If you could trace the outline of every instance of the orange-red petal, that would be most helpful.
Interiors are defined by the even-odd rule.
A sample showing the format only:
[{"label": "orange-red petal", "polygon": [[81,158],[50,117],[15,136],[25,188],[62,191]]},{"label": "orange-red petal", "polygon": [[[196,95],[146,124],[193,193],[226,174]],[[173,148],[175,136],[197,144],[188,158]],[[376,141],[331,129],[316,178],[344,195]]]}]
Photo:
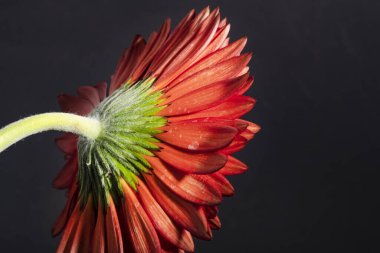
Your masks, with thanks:
[{"label": "orange-red petal", "polygon": [[[168,106],[163,109],[160,113],[160,115],[167,116],[173,116],[194,113],[214,106],[226,100],[230,97],[234,95],[239,88],[247,81],[248,75],[244,75],[239,77],[227,80],[220,81],[216,83],[211,84],[192,91],[185,95],[178,97],[174,95],[168,99]],[[172,98],[174,100],[169,103],[169,102]]]},{"label": "orange-red petal", "polygon": [[174,83],[170,85],[169,89],[165,94],[170,98],[165,102],[170,102],[174,99],[182,96],[189,93],[206,86],[228,80],[237,77],[245,67],[251,58],[251,54],[244,54],[244,55],[233,57],[229,59],[216,64],[202,70],[190,76],[184,80],[178,83]]},{"label": "orange-red petal", "polygon": [[231,156],[228,156],[228,160],[224,167],[218,171],[220,174],[225,175],[235,175],[244,173],[247,170],[247,166],[243,163],[237,159]]},{"label": "orange-red petal", "polygon": [[203,211],[200,207],[190,203],[184,200],[173,193],[162,184],[154,175],[144,174],[144,177],[152,193],[157,201],[166,212],[174,221],[185,229],[191,232],[194,236],[205,239],[209,239],[211,238],[207,228],[208,224],[205,216]]},{"label": "orange-red petal", "polygon": [[218,186],[220,191],[221,192],[223,196],[230,196],[234,195],[234,189],[233,187],[227,179],[220,173],[219,172],[215,172],[207,177],[211,177]]},{"label": "orange-red petal", "polygon": [[110,196],[108,199],[109,205],[106,212],[105,222],[106,234],[106,240],[107,252],[116,252],[120,253],[124,252],[122,235],[120,227],[119,220],[116,208],[113,200]]},{"label": "orange-red petal", "polygon": [[224,147],[228,145],[233,139],[237,133],[237,129],[228,125],[224,125],[220,122],[215,121],[213,122],[198,122],[197,120],[191,121],[183,121],[170,123],[166,126],[162,128],[165,132],[156,136],[160,140],[170,144],[184,149],[202,151],[207,151],[219,149]]},{"label": "orange-red petal", "polygon": [[71,246],[70,252],[75,252],[79,253],[84,252],[91,252],[91,240],[88,239],[92,237],[92,235],[94,227],[94,215],[93,198],[90,196],[88,200],[84,209],[83,210],[78,222],[74,237],[73,238]]},{"label": "orange-red petal", "polygon": [[172,117],[169,118],[169,121],[173,122],[176,121],[180,121],[184,120],[201,118],[214,117],[230,119],[234,119],[239,117],[243,115],[252,109],[255,103],[255,100],[249,97],[243,96],[234,96],[215,106],[195,113],[184,115]]},{"label": "orange-red petal", "polygon": [[160,179],[160,181],[164,184],[179,196],[180,196],[184,199],[199,205],[213,205],[221,203],[221,195],[216,184],[212,180],[208,180],[204,177],[192,174],[182,173],[174,169],[169,165],[163,163],[160,159],[153,157],[147,157],[148,162],[152,165],[154,174]]},{"label": "orange-red petal", "polygon": [[124,193],[125,199],[126,200],[122,202],[124,219],[127,225],[132,246],[134,248],[135,252],[148,253],[160,252],[160,243],[156,232],[154,227],[145,211],[138,200],[134,191],[122,180],[122,186]]},{"label": "orange-red petal", "polygon": [[138,190],[137,194],[146,212],[149,216],[154,226],[157,230],[161,237],[163,237],[169,242],[177,247],[182,249],[186,251],[194,251],[194,244],[191,236],[189,232],[179,227],[175,224],[173,222],[162,208],[157,202],[152,195],[149,189],[145,185],[145,183],[139,180]]},{"label": "orange-red petal", "polygon": [[63,234],[57,250],[56,252],[59,253],[67,252],[71,252],[71,248],[73,240],[73,237],[75,233],[79,219],[81,215],[80,204],[81,203],[77,202],[73,211],[68,221]]},{"label": "orange-red petal", "polygon": [[218,153],[191,153],[182,151],[162,143],[156,144],[161,147],[161,150],[154,153],[161,159],[174,167],[179,170],[184,172],[200,174],[206,174],[214,172],[218,170],[224,166],[227,161],[227,159],[225,155]]}]

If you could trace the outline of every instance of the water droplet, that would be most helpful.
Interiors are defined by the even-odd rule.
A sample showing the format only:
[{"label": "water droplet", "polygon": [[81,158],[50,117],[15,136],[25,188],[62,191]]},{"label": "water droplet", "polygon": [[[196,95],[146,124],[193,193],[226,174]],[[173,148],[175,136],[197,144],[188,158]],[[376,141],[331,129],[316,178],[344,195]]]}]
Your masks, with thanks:
[{"label": "water droplet", "polygon": [[197,150],[199,146],[199,143],[197,141],[193,141],[192,143],[188,145],[188,149],[191,150]]}]

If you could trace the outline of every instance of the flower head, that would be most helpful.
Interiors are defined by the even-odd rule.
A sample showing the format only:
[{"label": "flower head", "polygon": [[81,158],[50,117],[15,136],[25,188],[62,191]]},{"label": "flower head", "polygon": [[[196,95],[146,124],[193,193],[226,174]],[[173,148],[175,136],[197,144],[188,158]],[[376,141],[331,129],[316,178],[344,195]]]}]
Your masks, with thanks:
[{"label": "flower head", "polygon": [[232,196],[235,191],[225,176],[240,174],[247,169],[246,165],[230,155],[243,148],[259,129],[257,125],[239,118],[253,108],[255,101],[244,94],[253,82],[247,66],[252,54],[241,54],[246,42],[245,37],[230,44],[228,36],[230,26],[225,19],[221,20],[218,8],[210,12],[207,7],[198,14],[191,10],[170,33],[170,20],[166,21],[158,32],[153,32],[147,42],[140,36],[136,36],[132,44],[123,54],[112,77],[108,91],[105,83],[77,88],[78,96],[62,95],[58,98],[62,110],[98,119],[103,129],[96,139],[91,140],[71,134],[64,134],[56,140],[57,145],[65,154],[66,164],[54,181],[55,188],[68,189],[68,202],[53,228],[53,235],[63,233],[57,252],[172,252],[195,251],[192,236],[207,240],[212,238],[212,230],[220,228],[217,205],[222,201],[222,196]]}]

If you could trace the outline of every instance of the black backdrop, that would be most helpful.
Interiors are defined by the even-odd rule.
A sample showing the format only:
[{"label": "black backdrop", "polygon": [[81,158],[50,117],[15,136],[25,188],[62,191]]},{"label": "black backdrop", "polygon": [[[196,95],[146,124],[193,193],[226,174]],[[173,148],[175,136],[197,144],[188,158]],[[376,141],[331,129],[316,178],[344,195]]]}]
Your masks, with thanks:
[{"label": "black backdrop", "polygon": [[[249,93],[257,99],[257,107],[246,117],[260,124],[264,129],[238,156],[251,167],[246,174],[231,179],[237,191],[235,197],[226,199],[221,207],[222,229],[211,242],[196,242],[197,252],[379,252],[379,225],[377,221],[379,196],[379,115],[380,1],[327,0],[173,1],[36,1],[0,0],[0,125],[4,125],[25,116],[46,111],[57,111],[56,95],[64,91],[73,93],[78,85],[92,84],[109,79],[119,55],[137,32],[146,36],[168,16],[176,21],[192,8],[200,9],[208,4],[221,7],[221,12],[232,22],[232,39],[247,35],[249,40],[246,50],[255,52],[251,68],[255,77],[255,86]],[[52,142],[55,132],[29,138],[0,155],[0,252],[53,252],[59,240],[50,237],[50,228],[64,204],[64,193],[51,188],[51,182],[64,161]]]}]

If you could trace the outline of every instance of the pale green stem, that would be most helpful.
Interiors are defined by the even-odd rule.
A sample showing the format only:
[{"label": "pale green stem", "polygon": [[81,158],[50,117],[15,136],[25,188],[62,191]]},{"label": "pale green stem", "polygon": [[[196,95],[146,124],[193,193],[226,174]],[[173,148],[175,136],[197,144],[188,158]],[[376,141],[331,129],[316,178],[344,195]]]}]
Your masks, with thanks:
[{"label": "pale green stem", "polygon": [[1,129],[0,130],[0,153],[13,144],[24,138],[34,134],[49,130],[55,130],[75,133],[83,136],[91,140],[93,140],[97,138],[101,131],[101,125],[99,120],[95,119],[68,113],[45,113],[36,115],[25,118],[10,124]]}]

